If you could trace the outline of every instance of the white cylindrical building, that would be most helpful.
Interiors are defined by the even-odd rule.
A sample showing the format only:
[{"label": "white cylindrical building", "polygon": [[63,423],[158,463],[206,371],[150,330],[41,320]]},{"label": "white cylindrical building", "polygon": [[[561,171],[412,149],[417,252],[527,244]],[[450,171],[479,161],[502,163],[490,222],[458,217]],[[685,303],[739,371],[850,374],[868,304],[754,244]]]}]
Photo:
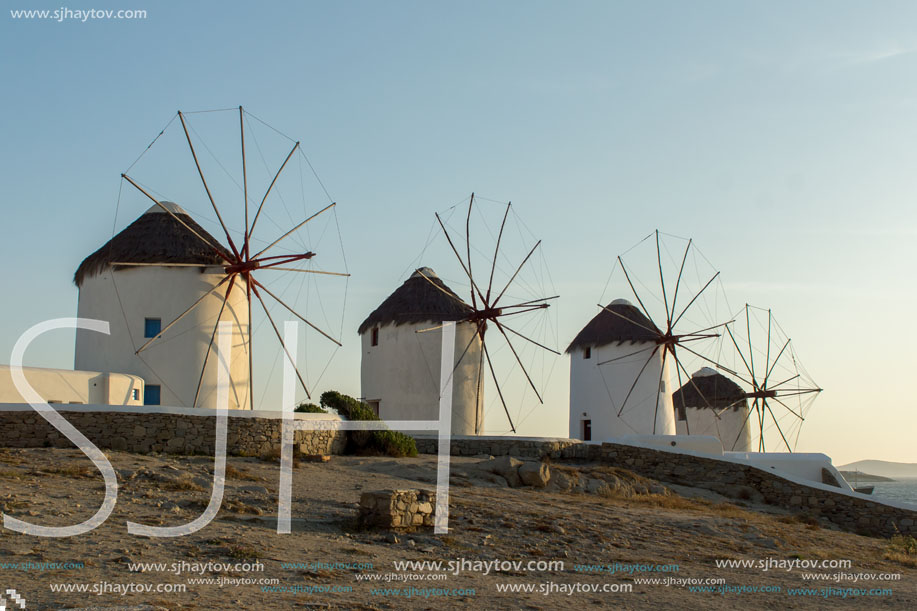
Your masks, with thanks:
[{"label": "white cylindrical building", "polygon": [[[222,259],[189,228],[216,245],[221,244],[173,202],[163,202],[188,228],[156,205],[84,260],[76,271],[74,282],[79,288],[78,317],[109,321],[110,335],[81,330],[76,333],[75,369],[133,374],[145,379],[144,403],[150,405],[216,408],[217,361],[215,340],[211,349],[211,338],[218,320],[230,322],[233,333],[229,408],[248,409],[250,405],[248,342],[249,311],[243,278],[238,277],[227,299],[228,282],[207,295],[225,276]],[[202,297],[199,304],[141,352],[136,352]]]},{"label": "white cylindrical building", "polygon": [[725,451],[751,452],[751,426],[747,396],[740,386],[722,374],[706,366],[693,374],[691,380],[674,393],[673,400],[676,412],[676,429],[678,435],[709,435],[719,438]]},{"label": "white cylindrical building", "polygon": [[577,335],[567,349],[570,359],[570,402],[569,437],[589,441],[600,441],[627,435],[675,435],[675,426],[671,395],[669,359],[662,359],[663,346],[656,342],[661,333],[649,319],[627,300],[618,298],[598,313]]},{"label": "white cylindrical building", "polygon": [[[363,321],[359,328],[362,346],[361,373],[361,393],[363,398],[383,420],[439,420],[442,331],[438,329],[421,333],[416,331],[435,327],[446,321],[461,321],[473,311],[429,268],[420,268]],[[484,432],[483,407],[483,373],[480,369],[481,343],[473,323],[457,322],[453,366],[452,435],[475,435]]]}]

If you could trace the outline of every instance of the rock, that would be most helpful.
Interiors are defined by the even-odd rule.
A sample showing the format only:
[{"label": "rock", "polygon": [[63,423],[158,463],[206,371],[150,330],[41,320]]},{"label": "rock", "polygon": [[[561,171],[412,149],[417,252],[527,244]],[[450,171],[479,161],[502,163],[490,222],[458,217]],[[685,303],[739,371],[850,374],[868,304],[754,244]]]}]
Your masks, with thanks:
[{"label": "rock", "polygon": [[254,485],[246,485],[238,487],[238,490],[254,494],[261,494],[268,495],[268,490],[264,486]]},{"label": "rock", "polygon": [[548,485],[550,488],[562,491],[568,491],[574,488],[579,477],[574,477],[563,471],[555,469],[551,473]]},{"label": "rock", "polygon": [[611,492],[611,488],[609,487],[608,483],[600,479],[594,478],[590,478],[587,482],[585,486],[586,491],[592,494],[607,494]]},{"label": "rock", "polygon": [[522,485],[522,481],[518,473],[518,469],[524,462],[510,456],[502,456],[497,458],[479,463],[478,466],[484,470],[501,476],[505,479],[511,487],[518,487]]},{"label": "rock", "polygon": [[386,541],[391,544],[396,544],[400,543],[400,540],[393,532],[386,537]]},{"label": "rock", "polygon": [[518,469],[518,476],[525,485],[541,488],[545,487],[548,483],[550,479],[550,470],[548,465],[542,462],[524,462]]}]

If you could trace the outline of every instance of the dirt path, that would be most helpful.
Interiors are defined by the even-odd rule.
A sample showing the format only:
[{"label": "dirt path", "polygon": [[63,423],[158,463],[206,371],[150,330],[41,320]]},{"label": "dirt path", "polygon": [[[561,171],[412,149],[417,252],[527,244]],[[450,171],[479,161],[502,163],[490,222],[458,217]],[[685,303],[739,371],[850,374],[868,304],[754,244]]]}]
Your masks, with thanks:
[{"label": "dirt path", "polygon": [[[87,534],[65,539],[41,538],[0,530],[0,584],[24,597],[28,609],[94,608],[245,609],[325,608],[332,609],[611,609],[732,609],[917,608],[914,559],[886,560],[895,547],[887,541],[843,533],[785,515],[769,515],[714,501],[645,495],[628,498],[473,484],[457,476],[452,489],[450,535],[402,534],[358,530],[354,518],[361,490],[433,486],[435,471],[434,457],[407,459],[334,457],[329,464],[301,464],[294,470],[292,534],[276,534],[278,465],[255,459],[231,458],[223,506],[216,519],[197,533],[168,540],[128,535],[125,521],[170,526],[190,521],[202,512],[209,498],[212,458],[153,456],[111,452],[109,456],[119,475],[119,501],[107,523]],[[44,525],[70,525],[92,516],[105,494],[100,475],[82,454],[74,450],[0,450],[0,501],[6,514]],[[851,567],[815,569],[784,567],[792,561],[852,561]],[[780,569],[716,567],[723,560],[783,563]],[[806,573],[860,575],[861,582],[806,579]],[[395,567],[400,561],[442,561],[445,569]],[[685,580],[722,579],[716,584],[693,583],[714,591],[692,592]],[[862,575],[901,574],[897,581],[862,581]],[[497,571],[483,562],[520,562]],[[478,460],[454,459],[456,472]],[[150,592],[120,592],[124,588],[152,587]],[[83,563],[81,567],[52,567],[53,563]],[[670,580],[670,585],[645,583],[646,579]],[[891,592],[867,595],[872,588],[889,588]],[[223,585],[192,580],[223,578]],[[790,592],[796,588],[811,588],[809,595]],[[213,563],[237,565],[226,572]],[[87,592],[53,590],[86,587]]]}]

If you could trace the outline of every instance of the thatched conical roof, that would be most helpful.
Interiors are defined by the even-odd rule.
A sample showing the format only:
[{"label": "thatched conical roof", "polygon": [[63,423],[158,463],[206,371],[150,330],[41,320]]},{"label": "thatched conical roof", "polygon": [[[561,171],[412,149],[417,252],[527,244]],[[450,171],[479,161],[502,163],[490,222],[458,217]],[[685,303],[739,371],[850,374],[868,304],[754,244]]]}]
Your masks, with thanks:
[{"label": "thatched conical roof", "polygon": [[746,394],[739,385],[727,377],[709,368],[705,367],[694,374],[691,380],[673,394],[673,403],[676,408],[688,407],[701,408],[709,407],[719,409],[743,406],[747,404]]},{"label": "thatched conical roof", "polygon": [[642,342],[654,342],[662,332],[639,310],[625,299],[617,299],[608,305],[606,309],[601,310],[577,335],[565,351],[570,354],[575,348],[590,346],[599,346],[617,343],[629,342],[633,343]]},{"label": "thatched conical roof", "polygon": [[[101,273],[113,263],[186,263],[206,265],[219,265],[224,261],[203,241],[158,205],[155,205],[82,262],[74,274],[74,282],[78,287],[87,278]],[[222,250],[229,257],[228,251],[212,236],[197,223],[179,206],[171,202],[161,202],[177,217],[200,235]]]},{"label": "thatched conical roof", "polygon": [[362,334],[372,327],[390,324],[398,325],[425,322],[438,323],[444,321],[461,320],[474,310],[460,298],[429,268],[424,267],[419,269],[375,309],[360,325],[358,333]]}]

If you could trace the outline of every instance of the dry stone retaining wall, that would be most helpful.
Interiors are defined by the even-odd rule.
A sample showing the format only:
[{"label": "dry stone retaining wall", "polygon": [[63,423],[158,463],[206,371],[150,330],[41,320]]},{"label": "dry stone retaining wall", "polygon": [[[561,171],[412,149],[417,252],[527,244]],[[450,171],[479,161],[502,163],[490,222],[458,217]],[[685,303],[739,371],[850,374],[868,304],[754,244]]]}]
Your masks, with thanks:
[{"label": "dry stone retaining wall", "polygon": [[[759,468],[730,461],[628,445],[607,443],[600,445],[585,444],[576,440],[529,440],[460,438],[451,440],[451,454],[471,456],[483,454],[520,456],[528,458],[577,459],[603,463],[628,469],[643,476],[661,481],[709,489],[734,498],[754,498],[807,515],[824,518],[846,530],[876,536],[891,536],[896,534],[917,535],[917,511],[887,505],[864,496],[845,494],[804,485]],[[417,439],[418,452],[436,453],[438,444],[435,438]]]},{"label": "dry stone retaining wall", "polygon": [[[207,415],[200,416],[166,413],[138,413],[106,411],[61,411],[60,414],[100,448],[141,453],[158,452],[182,454],[214,454],[216,417]],[[36,412],[30,411],[0,411],[0,445],[8,447],[74,447],[70,441]],[[278,451],[280,446],[282,431],[282,418],[234,417],[230,415],[228,420],[227,449],[228,454],[256,456]],[[295,430],[294,435],[294,449],[305,455],[342,454],[346,441],[346,432],[329,430],[317,431],[305,431]]]}]

